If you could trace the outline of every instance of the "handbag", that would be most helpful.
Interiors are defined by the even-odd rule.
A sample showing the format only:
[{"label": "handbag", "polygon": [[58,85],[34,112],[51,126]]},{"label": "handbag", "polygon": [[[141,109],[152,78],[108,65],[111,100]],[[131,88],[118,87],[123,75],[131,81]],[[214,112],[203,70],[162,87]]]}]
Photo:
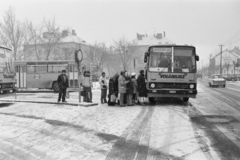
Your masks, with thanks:
[{"label": "handbag", "polygon": [[82,97],[86,96],[86,91],[84,89],[82,92],[81,90],[81,94],[80,92],[81,96],[84,96]]},{"label": "handbag", "polygon": [[111,96],[111,102],[116,102],[116,97],[113,93]]},{"label": "handbag", "polygon": [[70,95],[68,90],[66,90],[66,96],[65,96],[68,100],[70,97]]}]

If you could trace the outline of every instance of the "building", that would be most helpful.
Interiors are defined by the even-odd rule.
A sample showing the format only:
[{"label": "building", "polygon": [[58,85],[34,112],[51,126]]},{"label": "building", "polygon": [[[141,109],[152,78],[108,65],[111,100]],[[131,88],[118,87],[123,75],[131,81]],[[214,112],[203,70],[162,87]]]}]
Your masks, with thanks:
[{"label": "building", "polygon": [[175,43],[165,37],[167,36],[166,35],[164,31],[162,35],[162,33],[158,33],[153,35],[141,34],[137,33],[137,38],[134,40],[136,43],[137,44],[131,47],[137,47],[135,57],[132,62],[132,64],[130,68],[130,70],[134,70],[136,72],[144,68],[145,64],[144,63],[144,55],[148,48],[153,45],[174,45]]},{"label": "building", "polygon": [[66,30],[61,31],[63,32],[57,33],[44,32],[42,36],[36,40],[31,41],[29,44],[25,44],[23,47],[23,60],[27,61],[34,60],[74,60],[74,51],[80,48],[84,51],[84,53],[88,50],[90,45],[83,40],[79,37],[77,35],[75,31],[75,30],[70,31]]},{"label": "building", "polygon": [[[240,66],[239,68],[240,62],[240,51],[239,47],[236,47],[231,50],[225,49],[227,50],[222,51],[222,74],[240,74]],[[209,72],[209,76],[213,74],[220,74],[220,67],[221,53],[218,53],[218,54],[211,58],[210,63]]]}]

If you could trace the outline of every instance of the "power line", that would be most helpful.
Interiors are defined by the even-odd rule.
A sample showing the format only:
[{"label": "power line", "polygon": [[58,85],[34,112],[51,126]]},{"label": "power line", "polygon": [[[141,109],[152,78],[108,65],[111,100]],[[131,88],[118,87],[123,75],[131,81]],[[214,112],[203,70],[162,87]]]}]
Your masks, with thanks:
[{"label": "power line", "polygon": [[230,42],[237,38],[240,38],[240,37],[237,36],[240,36],[240,30],[236,32],[233,36],[223,43],[223,44],[227,44],[227,42]]}]

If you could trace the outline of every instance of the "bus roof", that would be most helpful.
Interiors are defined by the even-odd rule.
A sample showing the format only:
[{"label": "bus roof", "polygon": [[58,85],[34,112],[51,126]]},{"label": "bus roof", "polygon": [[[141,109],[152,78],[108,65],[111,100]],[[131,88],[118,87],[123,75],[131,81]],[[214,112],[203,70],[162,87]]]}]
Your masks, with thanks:
[{"label": "bus roof", "polygon": [[75,62],[74,60],[35,60],[31,61],[27,60],[29,61],[16,61],[14,62],[19,64],[30,63],[60,63],[58,62],[65,63],[70,63],[68,62],[72,63],[76,63]]},{"label": "bus roof", "polygon": [[0,45],[0,48],[6,49],[12,51],[12,49],[2,45]]},{"label": "bus roof", "polygon": [[150,51],[151,48],[156,47],[183,47],[196,48],[194,46],[184,45],[178,45],[170,44],[168,45],[157,45],[149,46],[148,52],[149,51]]}]

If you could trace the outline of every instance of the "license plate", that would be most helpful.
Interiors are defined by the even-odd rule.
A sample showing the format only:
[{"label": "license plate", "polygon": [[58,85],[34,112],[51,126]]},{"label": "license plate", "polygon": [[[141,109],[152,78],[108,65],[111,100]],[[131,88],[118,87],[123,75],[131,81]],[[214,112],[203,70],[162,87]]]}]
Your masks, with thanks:
[{"label": "license plate", "polygon": [[169,91],[169,93],[176,93],[176,91]]}]

